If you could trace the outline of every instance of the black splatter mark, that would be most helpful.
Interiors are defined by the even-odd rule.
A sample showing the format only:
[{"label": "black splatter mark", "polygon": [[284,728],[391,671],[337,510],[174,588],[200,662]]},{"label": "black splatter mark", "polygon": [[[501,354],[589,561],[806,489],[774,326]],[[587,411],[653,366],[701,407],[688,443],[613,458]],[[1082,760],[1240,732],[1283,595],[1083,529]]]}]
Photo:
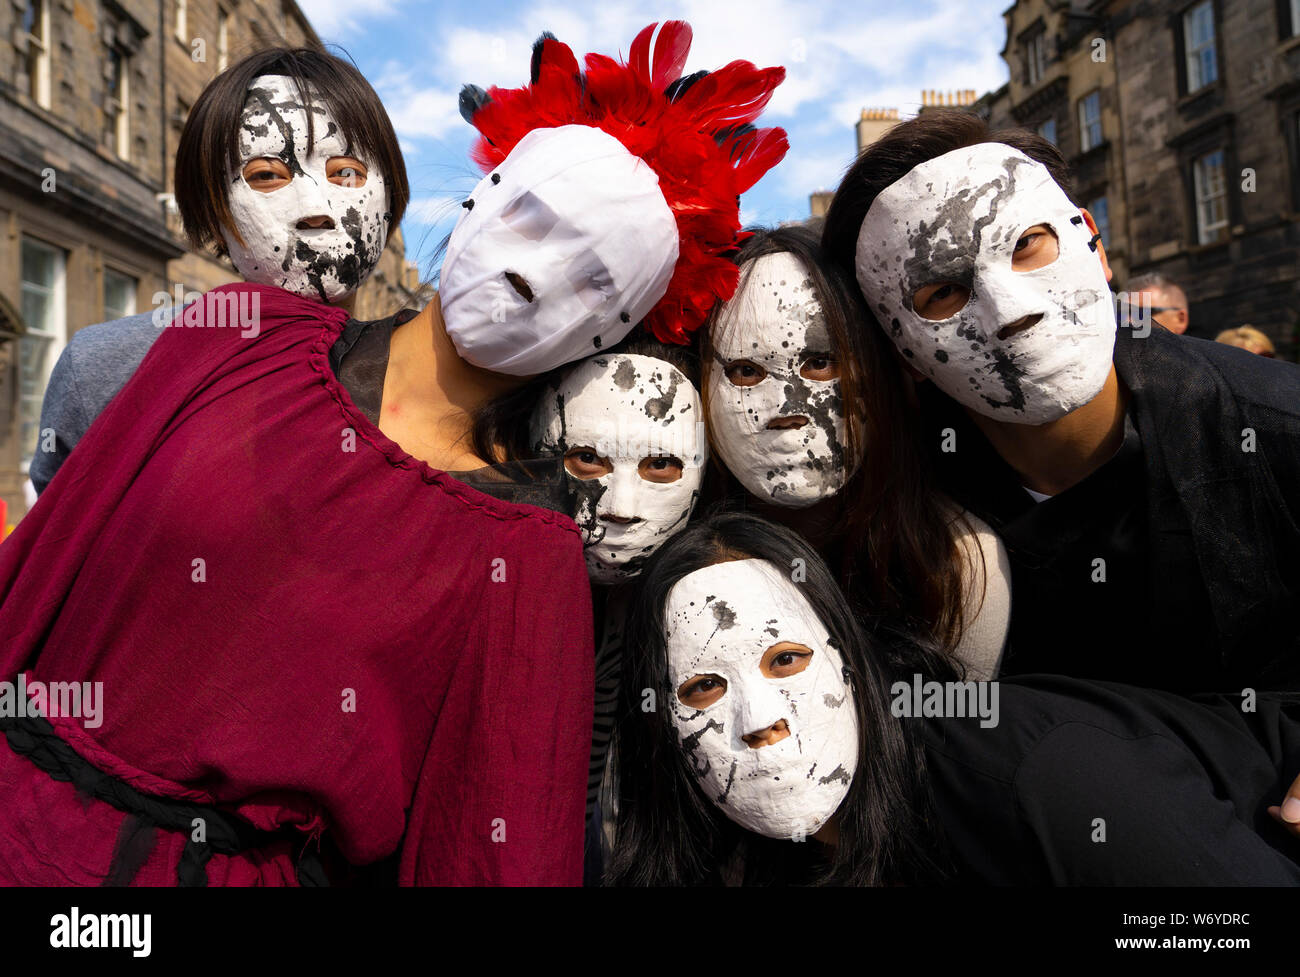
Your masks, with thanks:
[{"label": "black splatter mark", "polygon": [[613,379],[615,383],[620,389],[625,391],[630,390],[635,383],[636,375],[635,366],[630,360],[624,359],[619,364],[614,374]]},{"label": "black splatter mark", "polygon": [[851,777],[842,765],[838,765],[832,773],[824,777],[818,779],[818,784],[824,785],[837,780],[847,784],[851,784]]},{"label": "black splatter mark", "polygon": [[678,373],[674,372],[669,375],[669,386],[667,392],[660,386],[656,385],[660,392],[660,396],[648,399],[645,405],[645,413],[654,420],[662,420],[666,418],[674,402],[679,381]]}]

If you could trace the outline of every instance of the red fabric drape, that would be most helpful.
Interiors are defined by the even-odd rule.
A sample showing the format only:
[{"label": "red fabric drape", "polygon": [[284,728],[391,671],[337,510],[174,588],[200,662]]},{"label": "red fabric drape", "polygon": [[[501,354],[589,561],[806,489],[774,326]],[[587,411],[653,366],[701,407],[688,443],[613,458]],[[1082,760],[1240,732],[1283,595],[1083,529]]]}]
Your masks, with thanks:
[{"label": "red fabric drape", "polygon": [[[562,514],[488,498],[405,453],[357,411],[329,368],[328,351],[347,314],[274,288],[241,283],[208,294],[259,308],[258,333],[214,324],[209,298],[190,324],[175,323],[157,340],[138,371],[92,426],[38,502],[0,549],[0,678],[103,683],[102,724],[51,716],[60,736],[98,767],[148,792],[223,805],[265,828],[295,823],[308,835],[329,831],[348,860],[363,865],[399,850],[403,883],[579,883],[593,695],[590,595],[577,528]],[[89,805],[0,744],[0,883],[96,883],[103,878],[123,815],[99,802]],[[294,851],[212,859],[211,883],[292,883]],[[143,884],[173,884],[183,837],[167,835],[137,878]]]}]

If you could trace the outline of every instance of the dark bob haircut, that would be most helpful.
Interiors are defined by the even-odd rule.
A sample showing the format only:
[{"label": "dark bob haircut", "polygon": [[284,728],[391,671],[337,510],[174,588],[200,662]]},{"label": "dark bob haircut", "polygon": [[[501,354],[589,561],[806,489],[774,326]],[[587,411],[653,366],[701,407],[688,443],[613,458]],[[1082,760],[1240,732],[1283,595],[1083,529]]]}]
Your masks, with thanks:
[{"label": "dark bob haircut", "polygon": [[826,216],[822,241],[826,252],[832,260],[853,275],[858,234],[871,205],[880,193],[920,164],[955,150],[984,143],[1000,143],[1018,150],[1044,166],[1066,195],[1073,203],[1070,169],[1057,147],[1039,135],[1024,129],[990,130],[986,122],[972,113],[954,110],[936,110],[898,124],[865,149],[848,170],[836,191]]},{"label": "dark bob haircut", "polygon": [[[952,678],[952,665],[939,651],[896,632],[860,625],[819,555],[794,531],[743,512],[714,511],[669,539],[651,558],[643,574],[627,622],[614,745],[617,806],[615,839],[604,881],[614,885],[681,885],[720,884],[724,870],[740,860],[746,884],[880,885],[931,880],[941,872],[922,751],[909,727],[890,716],[888,688],[897,677],[918,672],[940,679]],[[686,575],[713,564],[742,559],[763,559],[787,574],[799,559],[806,572],[800,590],[838,648],[851,678],[859,734],[857,771],[838,813],[838,842],[829,858],[817,858],[818,844],[764,838],[735,824],[702,792],[676,736],[669,704],[677,692],[669,686],[664,611],[672,587]],[[654,690],[654,710],[644,710],[648,690]]]},{"label": "dark bob haircut", "polygon": [[400,224],[410,193],[404,161],[388,115],[373,88],[351,63],[321,50],[280,48],[262,50],[233,64],[207,85],[191,109],[178,143],[174,174],[176,200],[187,236],[195,250],[211,243],[223,251],[221,229],[236,230],[229,208],[230,171],[238,171],[240,120],[252,81],[263,74],[293,77],[303,102],[308,107],[309,145],[313,142],[311,92],[314,87],[339,126],[349,154],[357,154],[382,170],[389,195],[389,233]]}]

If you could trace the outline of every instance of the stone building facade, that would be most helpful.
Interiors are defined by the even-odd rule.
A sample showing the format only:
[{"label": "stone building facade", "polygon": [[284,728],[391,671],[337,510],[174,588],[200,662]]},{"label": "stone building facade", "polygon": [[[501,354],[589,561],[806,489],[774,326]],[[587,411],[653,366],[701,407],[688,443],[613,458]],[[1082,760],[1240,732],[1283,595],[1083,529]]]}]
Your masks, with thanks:
[{"label": "stone building facade", "polygon": [[1119,88],[1112,39],[1107,35],[1105,15],[1088,0],[1020,0],[1004,11],[1007,41],[1001,54],[1010,71],[1004,97],[987,96],[988,120],[994,129],[1012,125],[1034,130],[1058,146],[1074,173],[1074,198],[1096,219],[1117,284],[1128,276],[1131,249],[1127,234],[1124,155],[1128,133],[1121,124]]},{"label": "stone building facade", "polygon": [[[293,0],[12,0],[0,5],[0,245],[0,494],[12,524],[25,510],[26,466],[38,444],[39,411],[49,371],[69,338],[83,326],[154,308],[160,295],[206,290],[238,277],[227,260],[188,251],[174,210],[172,163],[185,117],[204,86],[230,63],[255,50],[274,45],[320,47],[320,40]],[[357,296],[356,316],[375,319],[419,300],[418,270],[405,259],[401,232],[393,234],[374,277]]]},{"label": "stone building facade", "polygon": [[1210,338],[1220,330],[1249,323],[1269,334],[1283,357],[1295,360],[1297,323],[1300,316],[1300,87],[1300,0],[1148,0],[1099,4],[1108,22],[1119,79],[1119,110],[1125,138],[1123,166],[1129,204],[1130,269],[1135,273],[1158,271],[1180,283],[1189,295],[1191,334]]},{"label": "stone building facade", "polygon": [[1210,338],[1223,329],[1250,323],[1270,335],[1282,356],[1295,360],[1297,324],[1300,319],[1300,6],[1300,0],[1019,0],[1006,11],[1009,82],[1002,90],[985,95],[975,106],[995,127],[1010,121],[1052,137],[1075,170],[1075,198],[1099,217],[1097,202],[1104,200],[1109,255],[1120,290],[1130,276],[1156,271],[1181,284],[1189,297],[1190,334]]},{"label": "stone building facade", "polygon": [[[1138,273],[1158,272],[1181,284],[1189,297],[1190,334],[1210,338],[1223,329],[1250,323],[1269,335],[1285,359],[1300,356],[1300,0],[1017,0],[1005,11],[1007,84],[972,100],[968,93],[923,93],[921,112],[954,105],[981,115],[995,129],[1021,125],[1054,141],[1074,170],[1074,198],[1092,213],[1102,231],[1117,290]],[[859,151],[878,135],[880,109],[858,123]],[[824,209],[828,194],[813,202]]]}]

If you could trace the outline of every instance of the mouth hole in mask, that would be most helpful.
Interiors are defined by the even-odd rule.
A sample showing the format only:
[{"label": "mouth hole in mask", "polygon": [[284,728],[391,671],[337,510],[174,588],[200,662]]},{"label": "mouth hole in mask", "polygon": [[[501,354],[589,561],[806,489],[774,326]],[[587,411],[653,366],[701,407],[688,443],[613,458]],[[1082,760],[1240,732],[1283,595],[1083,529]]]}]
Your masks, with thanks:
[{"label": "mouth hole in mask", "polygon": [[1032,226],[1023,231],[1016,241],[1012,257],[1012,267],[1014,271],[1025,272],[1044,267],[1054,262],[1059,257],[1059,240],[1053,228],[1049,224],[1041,223]]},{"label": "mouth hole in mask", "polygon": [[534,296],[533,292],[524,278],[513,271],[507,271],[503,275],[515,291],[529,303],[533,302]]}]

